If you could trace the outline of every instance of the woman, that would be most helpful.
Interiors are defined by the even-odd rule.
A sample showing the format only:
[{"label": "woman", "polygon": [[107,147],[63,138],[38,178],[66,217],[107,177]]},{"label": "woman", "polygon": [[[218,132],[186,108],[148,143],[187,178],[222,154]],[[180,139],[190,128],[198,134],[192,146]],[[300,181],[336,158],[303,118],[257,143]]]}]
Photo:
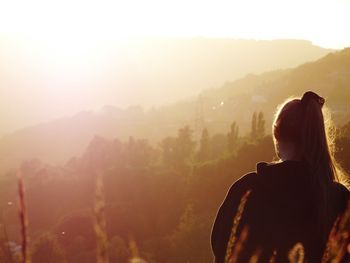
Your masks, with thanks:
[{"label": "woman", "polygon": [[[339,181],[335,163],[327,137],[322,109],[325,99],[310,91],[304,94],[301,99],[292,99],[283,104],[277,113],[273,126],[273,135],[276,152],[281,162],[271,164],[263,163],[258,163],[256,172],[247,174],[233,184],[219,210],[213,227],[211,241],[216,263],[226,262],[229,256],[235,256],[235,262],[248,262],[252,255],[259,255],[259,262],[268,262],[273,256],[276,262],[288,262],[288,252],[297,246],[302,246],[306,262],[321,262],[322,256],[325,249],[329,233],[335,220],[346,208],[349,192]],[[241,212],[241,218],[236,217]]]}]

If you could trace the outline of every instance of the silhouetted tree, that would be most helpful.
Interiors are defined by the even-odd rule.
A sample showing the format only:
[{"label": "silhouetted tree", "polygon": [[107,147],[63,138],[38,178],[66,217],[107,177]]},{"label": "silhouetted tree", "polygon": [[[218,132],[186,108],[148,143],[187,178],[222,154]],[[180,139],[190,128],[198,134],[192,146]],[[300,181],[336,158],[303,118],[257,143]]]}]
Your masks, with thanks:
[{"label": "silhouetted tree", "polygon": [[214,134],[210,139],[210,158],[213,159],[217,159],[221,157],[227,150],[228,146],[227,145],[227,135],[223,134]]},{"label": "silhouetted tree", "polygon": [[265,121],[264,117],[263,112],[259,112],[257,122],[256,131],[256,135],[257,139],[260,139],[264,137],[265,135]]},{"label": "silhouetted tree", "polygon": [[235,123],[237,122],[233,122],[230,127],[230,131],[227,135],[228,150],[229,152],[233,152],[237,143],[239,129],[237,124]]},{"label": "silhouetted tree", "polygon": [[209,159],[210,150],[209,147],[209,133],[206,127],[202,131],[200,142],[199,149],[197,157],[198,162],[199,161],[205,161]]},{"label": "silhouetted tree", "polygon": [[179,129],[178,134],[176,138],[168,137],[163,140],[161,144],[162,151],[162,155],[164,163],[171,166],[177,170],[183,172],[187,171],[189,167],[195,148],[195,143],[192,138],[193,132],[188,125],[184,127]]},{"label": "silhouetted tree", "polygon": [[103,137],[99,136],[95,136],[90,142],[85,152],[82,157],[85,166],[92,171],[98,171],[96,170],[106,169],[107,166],[111,164],[113,160],[112,155],[112,144],[108,140]]},{"label": "silhouetted tree", "polygon": [[166,137],[161,141],[160,146],[162,153],[162,158],[163,164],[167,165],[168,166],[172,166],[174,161],[176,138],[172,137]]},{"label": "silhouetted tree", "polygon": [[257,139],[257,114],[258,113],[254,112],[252,117],[251,130],[251,140],[254,141]]},{"label": "silhouetted tree", "polygon": [[184,127],[179,129],[177,139],[178,152],[184,160],[190,158],[193,153],[195,145],[195,143],[192,138],[193,132],[188,125]]},{"label": "silhouetted tree", "polygon": [[195,147],[195,143],[192,138],[193,132],[188,125],[184,127],[179,129],[175,147],[175,156],[176,166],[182,171],[183,171],[187,170],[194,152]]},{"label": "silhouetted tree", "polygon": [[130,137],[128,142],[125,146],[125,151],[127,164],[131,167],[135,167],[139,168],[141,167],[145,167],[151,164],[154,159],[154,150],[148,142],[147,140],[143,139],[138,139],[136,140],[132,137]]}]

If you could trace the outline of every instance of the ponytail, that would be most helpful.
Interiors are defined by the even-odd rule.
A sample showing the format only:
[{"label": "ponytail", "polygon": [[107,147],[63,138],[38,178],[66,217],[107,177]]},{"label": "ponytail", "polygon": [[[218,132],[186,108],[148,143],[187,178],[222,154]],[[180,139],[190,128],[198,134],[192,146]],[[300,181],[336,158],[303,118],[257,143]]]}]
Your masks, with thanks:
[{"label": "ponytail", "polygon": [[312,92],[306,92],[301,99],[301,106],[303,115],[303,123],[301,133],[301,146],[302,144],[301,153],[301,159],[307,163],[310,170],[312,184],[315,190],[317,191],[319,199],[318,214],[320,224],[319,225],[321,232],[327,231],[327,227],[330,223],[330,207],[329,203],[330,195],[329,190],[332,182],[338,180],[335,167],[328,143],[323,114],[322,109],[325,101],[323,98]]},{"label": "ponytail", "polygon": [[336,164],[333,155],[333,149],[328,131],[325,126],[325,122],[322,110],[325,100],[314,92],[309,91],[303,94],[302,99],[295,99],[287,101],[281,108],[277,114],[273,127],[274,139],[278,142],[290,142],[294,144],[298,150],[299,155],[299,159],[307,164],[311,178],[314,193],[316,193],[319,200],[319,203],[317,211],[319,220],[318,222],[322,237],[326,237],[326,232],[331,220],[330,216],[331,214],[329,202],[330,198],[330,189],[332,182],[339,181],[337,174]]}]

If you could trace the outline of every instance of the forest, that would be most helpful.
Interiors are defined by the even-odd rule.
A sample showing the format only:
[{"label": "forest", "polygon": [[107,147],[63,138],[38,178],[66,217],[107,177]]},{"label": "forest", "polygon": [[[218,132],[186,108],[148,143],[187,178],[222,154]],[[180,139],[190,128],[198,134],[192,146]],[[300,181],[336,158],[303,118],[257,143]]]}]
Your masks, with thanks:
[{"label": "forest", "polygon": [[[21,174],[23,180],[26,209],[28,216],[28,248],[32,263],[53,262],[96,262],[96,255],[101,254],[101,246],[108,253],[102,256],[112,262],[128,262],[131,257],[138,257],[148,262],[212,262],[212,254],[210,246],[210,236],[212,224],[217,211],[231,184],[246,173],[255,170],[256,163],[262,161],[270,162],[276,160],[272,139],[263,112],[254,112],[251,118],[251,128],[249,132],[241,134],[237,123],[233,120],[226,133],[210,134],[207,128],[203,128],[197,139],[191,126],[185,126],[179,129],[176,135],[163,138],[154,146],[145,139],[132,137],[124,141],[117,138],[110,140],[96,135],[81,156],[73,157],[64,165],[53,166],[34,159],[23,162],[19,171],[12,171],[1,177],[0,192],[1,203],[0,262],[17,262],[21,252],[21,225],[18,218],[17,172]],[[350,173],[350,121],[345,125],[337,127],[336,148],[336,158],[346,172]]]}]

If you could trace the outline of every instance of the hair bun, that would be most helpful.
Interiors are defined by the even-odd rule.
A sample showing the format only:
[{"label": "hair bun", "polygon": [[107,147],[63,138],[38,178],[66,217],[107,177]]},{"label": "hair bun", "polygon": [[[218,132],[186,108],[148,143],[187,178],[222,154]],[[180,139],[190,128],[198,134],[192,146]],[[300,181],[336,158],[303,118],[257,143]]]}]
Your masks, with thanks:
[{"label": "hair bun", "polygon": [[321,109],[325,102],[325,99],[317,94],[311,91],[308,91],[304,93],[301,99],[301,102],[304,107],[310,103],[310,101],[315,101],[320,105]]}]

